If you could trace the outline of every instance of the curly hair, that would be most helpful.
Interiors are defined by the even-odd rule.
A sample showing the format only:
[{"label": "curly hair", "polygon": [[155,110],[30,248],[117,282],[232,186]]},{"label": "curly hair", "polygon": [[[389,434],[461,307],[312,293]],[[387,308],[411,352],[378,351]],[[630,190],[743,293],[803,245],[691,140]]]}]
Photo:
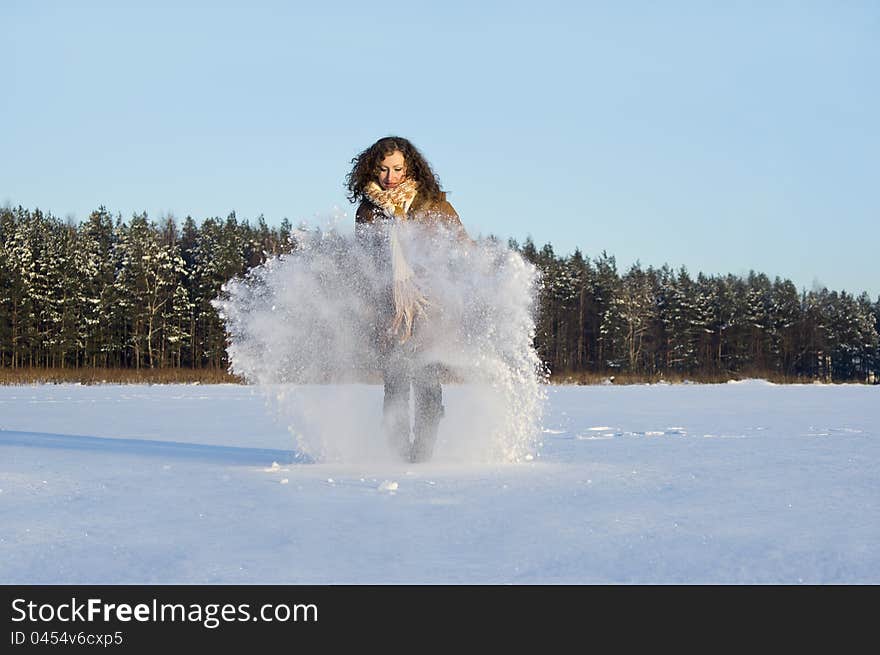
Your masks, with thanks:
[{"label": "curly hair", "polygon": [[377,180],[380,163],[386,157],[398,150],[402,153],[406,166],[406,178],[415,180],[419,185],[419,193],[432,200],[438,199],[442,192],[439,177],[434,173],[426,159],[409,140],[395,136],[388,136],[380,139],[351,160],[353,167],[346,177],[347,197],[353,203],[365,199],[365,189],[369,182]]}]

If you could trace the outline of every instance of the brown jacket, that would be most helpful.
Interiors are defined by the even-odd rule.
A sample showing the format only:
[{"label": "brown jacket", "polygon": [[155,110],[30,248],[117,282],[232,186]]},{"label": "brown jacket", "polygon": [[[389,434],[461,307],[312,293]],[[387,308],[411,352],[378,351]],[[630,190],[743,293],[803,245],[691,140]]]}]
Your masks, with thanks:
[{"label": "brown jacket", "polygon": [[[468,239],[466,232],[457,213],[451,204],[447,201],[445,192],[441,192],[440,198],[436,200],[430,200],[418,193],[406,215],[407,220],[428,224],[437,224],[444,225],[459,232],[461,238]],[[371,224],[378,222],[386,218],[384,211],[365,198],[358,206],[355,217],[356,225]]]}]

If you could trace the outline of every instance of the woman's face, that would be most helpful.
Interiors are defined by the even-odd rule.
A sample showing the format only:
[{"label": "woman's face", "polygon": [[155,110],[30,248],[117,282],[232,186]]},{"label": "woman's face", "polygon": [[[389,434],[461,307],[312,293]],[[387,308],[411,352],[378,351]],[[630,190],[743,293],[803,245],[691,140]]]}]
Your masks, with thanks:
[{"label": "woman's face", "polygon": [[406,178],[406,166],[403,154],[399,151],[396,151],[387,156],[379,163],[378,174],[378,180],[381,187],[385,190],[393,189],[401,183]]}]

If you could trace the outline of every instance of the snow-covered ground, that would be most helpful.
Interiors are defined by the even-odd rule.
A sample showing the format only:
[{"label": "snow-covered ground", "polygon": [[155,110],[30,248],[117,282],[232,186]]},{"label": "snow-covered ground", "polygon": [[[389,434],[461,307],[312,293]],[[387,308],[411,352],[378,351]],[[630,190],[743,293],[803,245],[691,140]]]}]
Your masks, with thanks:
[{"label": "snow-covered ground", "polygon": [[[880,387],[813,385],[779,386],[753,380],[739,384],[550,387],[536,458],[517,464],[478,464],[456,459],[456,411],[467,407],[466,388],[446,387],[447,418],[435,462],[415,466],[367,459],[359,463],[314,463],[296,455],[287,426],[257,388],[245,386],[89,386],[63,385],[0,387],[0,583],[269,583],[880,583]],[[328,398],[340,392],[369,410],[362,421],[379,420],[382,390],[379,386],[327,387]]]}]

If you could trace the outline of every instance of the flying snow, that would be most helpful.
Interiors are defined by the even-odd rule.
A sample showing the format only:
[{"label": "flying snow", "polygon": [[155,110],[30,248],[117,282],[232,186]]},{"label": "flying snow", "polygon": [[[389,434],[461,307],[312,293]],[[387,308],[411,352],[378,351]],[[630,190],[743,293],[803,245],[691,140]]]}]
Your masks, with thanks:
[{"label": "flying snow", "polygon": [[[294,436],[298,453],[320,461],[359,461],[390,457],[381,429],[381,377],[379,362],[383,332],[377,312],[388,299],[390,277],[387,232],[373,227],[367,235],[344,235],[334,229],[300,231],[296,251],[272,259],[227,283],[214,303],[230,334],[228,350],[232,372],[261,387]],[[441,422],[435,459],[474,462],[514,462],[533,459],[546,393],[541,362],[533,346],[535,305],[539,276],[537,269],[516,252],[491,239],[467,243],[435,226],[429,229],[417,224],[401,224],[397,234],[428,307],[405,346],[419,365],[439,365],[444,383],[445,418]],[[368,402],[355,386],[378,383],[378,394]]]}]

